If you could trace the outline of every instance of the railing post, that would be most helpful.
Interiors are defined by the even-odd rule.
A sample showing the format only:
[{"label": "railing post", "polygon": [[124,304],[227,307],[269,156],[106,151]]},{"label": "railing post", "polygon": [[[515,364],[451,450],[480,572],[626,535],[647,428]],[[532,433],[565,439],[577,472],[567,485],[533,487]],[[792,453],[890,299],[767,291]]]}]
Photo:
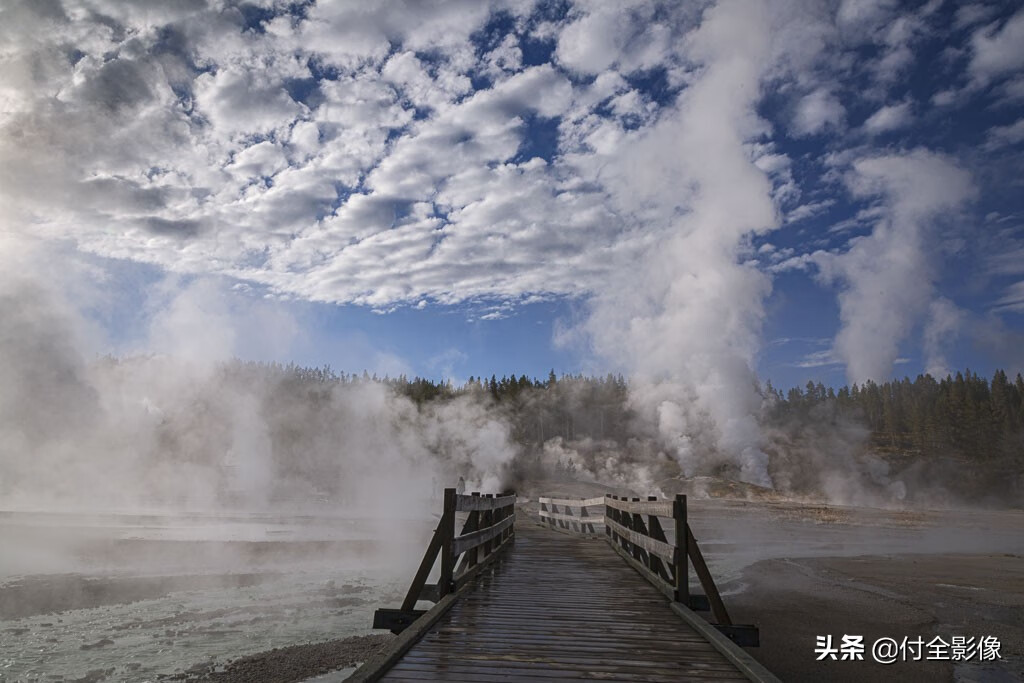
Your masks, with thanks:
[{"label": "railing post", "polygon": [[[614,510],[615,521],[621,526],[625,528],[629,528],[624,518],[625,513],[616,507]],[[628,539],[620,534],[616,533],[615,537],[621,548],[631,553],[631,549],[629,545]],[[613,499],[617,501],[623,500],[625,499],[618,496],[613,496]]]},{"label": "railing post", "polygon": [[[647,521],[649,536],[660,541],[664,541],[664,535],[660,526],[657,515],[649,514]],[[664,573],[662,560],[658,556],[653,553],[649,553],[649,565],[652,572],[657,576],[663,576]],[[647,501],[652,502],[657,500],[657,496],[648,496]]]},{"label": "railing post", "polygon": [[[495,509],[495,516],[494,523],[497,524],[501,522],[506,516],[504,508]],[[497,548],[504,539],[504,530],[498,536],[492,544],[492,548]],[[502,494],[496,494],[495,497],[500,498]]]},{"label": "railing post", "polygon": [[[607,506],[606,511],[612,520],[617,523],[619,522],[617,509],[612,506]],[[611,531],[612,542],[621,545],[619,534],[615,531]],[[612,501],[617,501],[617,495],[608,494]]]},{"label": "railing post", "polygon": [[[469,557],[468,560],[468,566],[472,567],[476,565],[479,558],[478,547],[473,547],[468,553]],[[479,519],[479,511],[472,511],[470,514],[475,516],[474,523],[468,531],[475,531],[480,528]],[[470,494],[474,497],[479,497],[481,492],[473,492]]]},{"label": "railing post", "polygon": [[675,573],[674,582],[674,600],[689,607],[688,568],[688,546],[687,497],[683,494],[677,494],[673,503],[673,517],[675,529],[674,535],[675,539],[674,562]]},{"label": "railing post", "polygon": [[[488,528],[492,526],[496,523],[495,514],[495,510],[487,510],[484,514],[484,518],[482,526],[484,528]],[[490,555],[492,551],[492,542],[489,540],[483,543],[484,551],[484,556],[486,557]],[[494,498],[494,494],[485,494],[485,498]]]},{"label": "railing post", "polygon": [[453,590],[453,581],[455,558],[453,552],[453,544],[455,533],[456,490],[452,488],[445,488],[444,493],[444,506],[442,516],[442,523],[444,536],[441,549],[441,574],[438,584],[438,590],[439,598],[445,596]]},{"label": "railing post", "polygon": [[[612,495],[607,493],[605,495],[605,505],[604,516],[605,520],[612,519],[611,512],[611,508],[608,506],[607,501]],[[614,540],[613,534],[610,525],[605,524],[606,535]]]},{"label": "railing post", "polygon": [[581,500],[580,513],[580,528],[582,533],[595,533],[595,531],[593,523],[586,520],[589,516],[586,505],[581,504],[585,502]]},{"label": "railing post", "polygon": [[[638,514],[625,513],[629,521],[629,528],[635,532],[642,533],[637,522],[641,520],[641,516]],[[649,568],[648,564],[643,557],[647,552],[635,544],[633,546],[633,555],[636,560]],[[641,498],[637,497],[632,498],[632,502],[639,502]]]},{"label": "railing post", "polygon": [[[507,493],[513,498],[513,502],[511,506],[511,510],[505,515],[506,517],[510,515],[515,516],[515,502],[517,498],[516,492],[514,490]],[[510,538],[514,535],[515,522],[513,520],[513,524],[503,532],[503,540],[506,540]]]}]

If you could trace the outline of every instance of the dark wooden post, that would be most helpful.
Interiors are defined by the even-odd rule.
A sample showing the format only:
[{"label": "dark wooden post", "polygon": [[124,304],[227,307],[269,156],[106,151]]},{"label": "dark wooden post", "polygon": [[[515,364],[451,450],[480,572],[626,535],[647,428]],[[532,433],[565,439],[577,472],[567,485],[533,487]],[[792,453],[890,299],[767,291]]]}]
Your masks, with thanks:
[{"label": "dark wooden post", "polygon": [[[657,540],[664,541],[664,536],[661,530],[660,524],[657,515],[648,515],[648,521],[649,535]],[[657,555],[650,553],[649,556],[651,571],[657,576],[664,576],[664,571],[662,561]],[[647,501],[652,502],[657,500],[657,496],[648,496]]]},{"label": "dark wooden post", "polygon": [[[504,520],[508,516],[508,512],[507,508],[503,507],[497,511],[497,516],[496,523]],[[500,545],[505,539],[505,529],[497,536],[494,546],[496,547]],[[500,493],[497,497],[501,497]]]},{"label": "dark wooden post", "polygon": [[[611,513],[611,509],[607,503],[607,499],[611,497],[611,494],[606,493],[605,496],[606,501],[605,504],[604,515],[605,521],[612,518]],[[605,527],[606,536],[612,537],[614,541],[614,538],[610,527],[606,522]]]},{"label": "dark wooden post", "polygon": [[[495,510],[489,510],[484,513],[484,518],[482,526],[484,528],[488,528],[494,525],[495,521]],[[483,544],[485,557],[490,555],[492,551],[492,541],[487,541]],[[485,497],[490,499],[494,498],[494,494],[486,494]]]},{"label": "dark wooden post", "polygon": [[[621,526],[627,529],[630,527],[626,518],[627,514],[620,509],[616,508],[615,513],[617,523]],[[626,551],[631,553],[631,549],[628,538],[627,538],[619,534],[618,538],[621,547]],[[625,497],[616,496],[616,500],[621,501],[626,501]]]},{"label": "dark wooden post", "polygon": [[[512,497],[512,502],[506,512],[506,517],[515,515],[515,502],[517,498],[517,495],[515,491],[510,491],[506,494]],[[515,523],[513,520],[513,524],[504,531],[504,539],[507,540],[513,536],[515,527]]]},{"label": "dark wooden post", "polygon": [[[632,521],[633,529],[644,536],[651,537],[651,534],[643,519],[643,515],[635,511],[632,515]],[[656,573],[652,560],[656,557],[643,548],[638,548],[640,556],[640,561],[652,572]],[[639,502],[640,498],[635,498],[633,502]],[[648,498],[648,500],[653,500],[653,498]]]},{"label": "dark wooden post", "polygon": [[[644,533],[637,522],[643,523],[639,514],[631,514],[627,513],[626,516],[629,520],[629,528],[637,533]],[[646,551],[634,544],[633,551],[633,555],[636,560],[645,566],[648,566],[645,560]],[[632,498],[632,502],[639,502],[641,498],[636,497]]]},{"label": "dark wooden post", "polygon": [[[467,550],[468,560],[468,566],[471,567],[475,566],[478,562],[479,558],[479,547],[475,547],[468,551]],[[475,531],[480,528],[479,521],[479,511],[474,511],[470,513],[473,518],[471,528],[467,531]],[[470,495],[474,497],[479,497],[481,492],[474,492]]]},{"label": "dark wooden post", "polygon": [[586,520],[589,516],[586,506],[582,504],[585,501],[581,501],[580,512],[580,528],[583,533],[595,533],[595,531],[593,523]]},{"label": "dark wooden post", "polygon": [[[507,515],[507,510],[503,507],[497,511],[496,523],[504,520]],[[500,546],[505,539],[505,531],[503,531],[496,537],[496,541],[494,545],[496,547]],[[502,497],[503,494],[498,494],[497,497]]]},{"label": "dark wooden post", "polygon": [[[619,521],[617,508],[613,506],[608,506],[606,509],[608,515],[614,522],[618,523]],[[611,534],[613,543],[616,543],[622,545],[620,536],[616,531],[612,531]],[[619,498],[615,495],[610,495],[611,500],[616,502]]]},{"label": "dark wooden post", "polygon": [[700,582],[702,586],[718,625],[731,625],[732,623],[727,611],[694,536],[688,526],[687,533],[688,553]]},{"label": "dark wooden post", "polygon": [[[619,524],[619,525],[628,530],[629,528],[628,514],[622,510],[617,508],[616,511],[616,520]],[[632,554],[632,550],[627,536],[619,535],[620,546],[627,552]],[[624,502],[629,499],[623,496],[616,497],[620,502]]]},{"label": "dark wooden post", "polygon": [[675,540],[674,561],[675,581],[674,600],[688,607],[689,603],[688,572],[688,547],[687,499],[685,494],[677,494],[673,503],[673,517],[675,529],[674,534]]},{"label": "dark wooden post", "polygon": [[455,534],[455,515],[457,498],[456,489],[447,487],[444,491],[444,505],[442,520],[444,537],[441,549],[441,574],[438,584],[438,591],[439,597],[443,597],[453,590],[453,579],[455,559],[453,552],[453,542]]}]

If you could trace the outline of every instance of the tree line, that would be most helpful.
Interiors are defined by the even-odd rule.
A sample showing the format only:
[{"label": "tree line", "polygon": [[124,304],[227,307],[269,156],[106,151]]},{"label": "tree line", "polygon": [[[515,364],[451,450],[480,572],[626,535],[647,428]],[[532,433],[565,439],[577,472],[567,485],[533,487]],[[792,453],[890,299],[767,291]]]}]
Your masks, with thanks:
[{"label": "tree line", "polygon": [[[814,382],[782,392],[769,381],[759,390],[764,399],[761,421],[771,425],[793,420],[847,420],[861,423],[870,430],[875,448],[917,453],[938,453],[988,461],[1021,458],[1024,451],[1024,377],[1019,373],[1011,380],[1004,370],[997,370],[990,381],[968,369],[938,380],[927,373],[881,383],[870,381],[834,389]],[[622,375],[610,374],[600,377],[571,374],[558,375],[552,370],[544,380],[516,374],[488,378],[472,376],[462,384],[420,377],[336,373],[328,366],[313,368],[272,363],[241,363],[237,366],[277,375],[288,382],[315,385],[379,382],[418,404],[466,396],[491,403],[513,421],[518,439],[524,443],[541,442],[558,435],[569,441],[586,437],[624,441],[629,438],[633,414],[628,402],[629,383]]]},{"label": "tree line", "polygon": [[776,423],[794,419],[850,420],[862,423],[870,429],[875,449],[915,454],[959,457],[1019,471],[1024,463],[1024,378],[1018,373],[1012,382],[1003,370],[997,370],[990,381],[968,369],[938,380],[928,374],[918,375],[913,381],[907,377],[878,384],[872,381],[842,387],[838,391],[809,381],[804,389],[794,388],[784,394],[769,383],[765,387],[766,419]]}]

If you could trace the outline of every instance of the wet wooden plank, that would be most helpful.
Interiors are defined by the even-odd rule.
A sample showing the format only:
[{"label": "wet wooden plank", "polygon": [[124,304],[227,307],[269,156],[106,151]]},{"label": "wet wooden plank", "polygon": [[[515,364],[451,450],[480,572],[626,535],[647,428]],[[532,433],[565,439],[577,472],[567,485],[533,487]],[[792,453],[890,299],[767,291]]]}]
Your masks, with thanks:
[{"label": "wet wooden plank", "polygon": [[567,537],[539,527],[524,525],[516,527],[515,545],[494,569],[483,573],[469,590],[380,680],[444,680],[448,681],[567,680],[676,681],[684,680],[741,681],[749,679],[699,632],[671,613],[665,598],[618,557],[607,543]]}]

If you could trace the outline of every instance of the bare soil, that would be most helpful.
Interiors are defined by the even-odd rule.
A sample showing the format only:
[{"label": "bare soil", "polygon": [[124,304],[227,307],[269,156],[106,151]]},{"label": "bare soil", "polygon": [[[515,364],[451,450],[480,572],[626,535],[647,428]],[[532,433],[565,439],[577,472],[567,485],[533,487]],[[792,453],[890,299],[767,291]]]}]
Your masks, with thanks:
[{"label": "bare soil", "polygon": [[380,635],[354,636],[330,641],[279,648],[229,661],[223,669],[217,670],[214,664],[202,665],[182,674],[167,677],[166,680],[181,681],[188,683],[250,683],[255,680],[264,683],[294,683],[356,665],[368,659],[395,637],[390,634]]}]

